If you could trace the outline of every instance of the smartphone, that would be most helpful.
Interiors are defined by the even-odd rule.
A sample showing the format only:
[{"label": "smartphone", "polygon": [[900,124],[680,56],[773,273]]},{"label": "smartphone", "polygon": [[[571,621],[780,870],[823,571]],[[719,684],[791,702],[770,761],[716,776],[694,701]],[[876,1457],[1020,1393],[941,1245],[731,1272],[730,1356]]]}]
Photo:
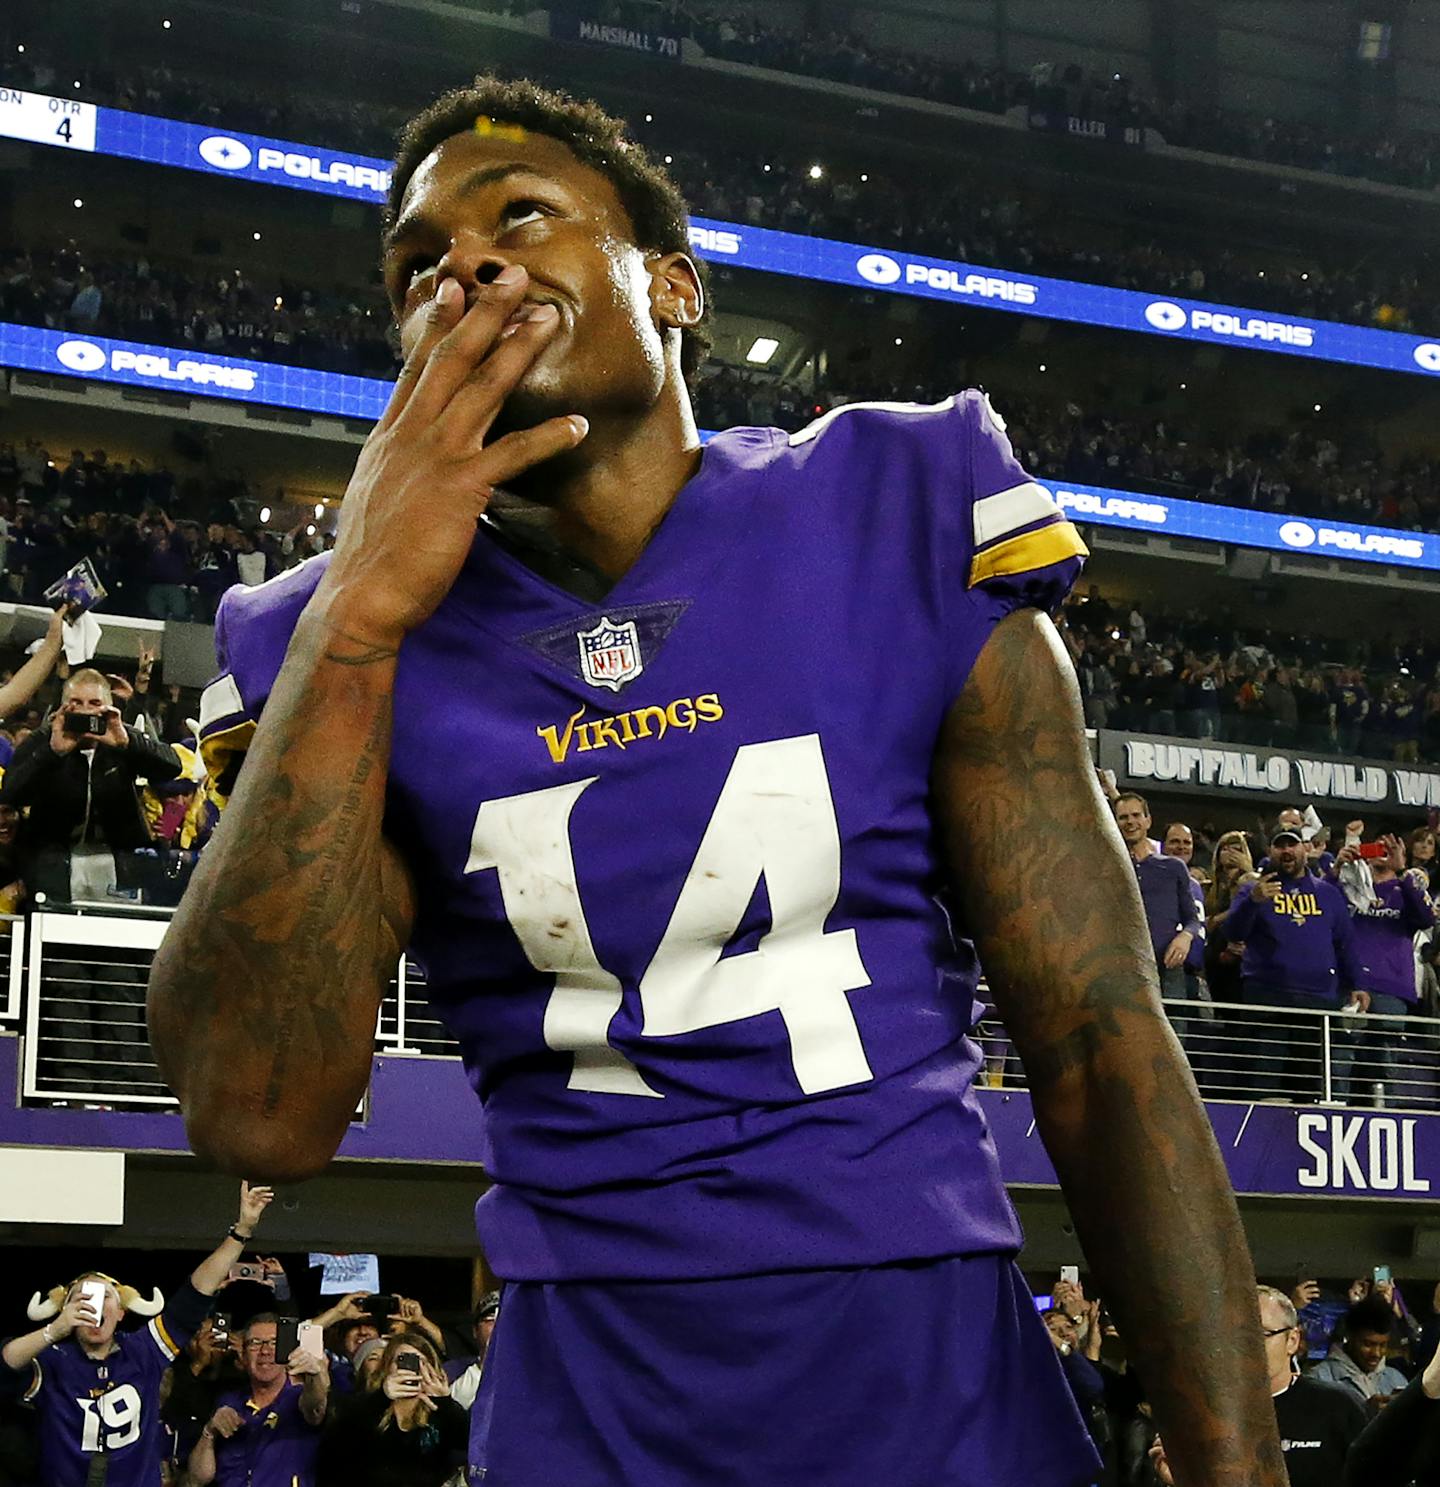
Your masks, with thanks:
[{"label": "smartphone", "polygon": [[90,1306],[96,1319],[96,1326],[103,1320],[106,1295],[106,1287],[103,1281],[92,1279],[81,1282],[80,1289],[81,1296]]},{"label": "smartphone", "polygon": [[421,1371],[421,1359],[418,1353],[408,1351],[399,1354],[395,1360],[395,1371],[418,1375]]},{"label": "smartphone", "polygon": [[275,1360],[283,1366],[298,1346],[298,1336],[299,1320],[293,1317],[280,1317],[277,1323],[275,1354]]},{"label": "smartphone", "polygon": [[300,1323],[297,1330],[297,1346],[303,1351],[316,1356],[324,1356],[323,1329],[316,1323],[308,1321]]},{"label": "smartphone", "polygon": [[1060,1270],[1060,1281],[1074,1285],[1079,1285],[1079,1268],[1076,1266],[1062,1266]]},{"label": "smartphone", "polygon": [[101,714],[71,712],[64,715],[63,730],[66,734],[78,737],[93,736],[98,737],[104,735],[108,730],[108,720]]},{"label": "smartphone", "polygon": [[230,1317],[224,1313],[215,1313],[212,1317],[212,1339],[218,1345],[223,1346],[228,1343],[230,1332]]},{"label": "smartphone", "polygon": [[1389,856],[1389,850],[1382,842],[1361,843],[1358,848],[1358,855],[1361,860],[1371,861],[1384,859]]},{"label": "smartphone", "polygon": [[393,1294],[377,1293],[365,1298],[362,1304],[366,1312],[373,1318],[380,1322],[386,1322],[398,1309],[397,1297]]},{"label": "smartphone", "polygon": [[1387,1265],[1374,1266],[1372,1274],[1374,1283],[1379,1284],[1387,1284],[1391,1282],[1392,1276],[1391,1267]]}]

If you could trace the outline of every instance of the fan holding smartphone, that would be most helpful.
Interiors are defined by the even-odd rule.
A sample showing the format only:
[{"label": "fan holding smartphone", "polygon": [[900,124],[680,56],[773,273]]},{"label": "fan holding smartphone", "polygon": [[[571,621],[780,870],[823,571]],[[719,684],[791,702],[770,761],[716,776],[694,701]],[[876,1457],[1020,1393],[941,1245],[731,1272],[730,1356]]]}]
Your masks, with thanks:
[{"label": "fan holding smartphone", "polygon": [[1415,1013],[1418,999],[1413,946],[1415,934],[1434,926],[1436,918],[1425,871],[1407,868],[1405,842],[1391,834],[1369,842],[1363,841],[1364,822],[1352,821],[1347,828],[1346,844],[1338,855],[1338,877],[1351,903],[1356,950],[1363,967],[1363,984],[1369,995],[1369,1016],[1365,1020],[1350,1079],[1343,1079],[1335,1097],[1349,1100],[1368,1099],[1381,1103],[1405,1083],[1396,1055],[1404,1025],[1392,1019]]},{"label": "fan holding smartphone", "polygon": [[[68,1285],[34,1296],[27,1311],[37,1330],[6,1342],[0,1353],[0,1392],[30,1397],[38,1416],[41,1460],[38,1480],[50,1487],[89,1487],[101,1465],[111,1484],[159,1482],[166,1446],[160,1418],[160,1387],[166,1371],[207,1317],[213,1297],[254,1232],[273,1195],[272,1189],[241,1184],[238,1217],[220,1245],[166,1298],[157,1290],[148,1301],[131,1288],[98,1271],[84,1272]],[[125,1315],[147,1319],[142,1327],[120,1330]]]},{"label": "fan holding smartphone", "polygon": [[313,1482],[321,1429],[329,1408],[330,1376],[320,1325],[265,1311],[253,1317],[245,1328],[241,1354],[248,1385],[223,1391],[188,1461],[189,1478],[200,1487],[220,1477],[229,1481],[235,1467],[245,1481]]},{"label": "fan holding smartphone", "polygon": [[398,1481],[418,1487],[439,1487],[466,1464],[470,1416],[451,1396],[438,1350],[425,1333],[401,1330],[388,1338],[377,1376],[377,1387],[353,1397],[323,1444],[318,1480],[343,1482],[349,1487],[391,1487]]}]

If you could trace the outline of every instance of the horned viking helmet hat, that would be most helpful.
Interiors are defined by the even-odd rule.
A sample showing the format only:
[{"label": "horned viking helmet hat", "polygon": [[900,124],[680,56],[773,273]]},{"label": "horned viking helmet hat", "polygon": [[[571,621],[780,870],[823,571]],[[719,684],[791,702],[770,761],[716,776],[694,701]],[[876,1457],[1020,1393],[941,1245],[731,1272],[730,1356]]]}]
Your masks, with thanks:
[{"label": "horned viking helmet hat", "polygon": [[27,1316],[33,1322],[46,1323],[59,1314],[70,1292],[80,1280],[98,1279],[115,1289],[124,1312],[147,1318],[158,1316],[164,1308],[164,1295],[156,1288],[147,1301],[132,1287],[122,1284],[102,1272],[90,1271],[82,1274],[65,1286],[56,1286],[43,1296],[38,1291],[33,1294],[27,1308]]}]

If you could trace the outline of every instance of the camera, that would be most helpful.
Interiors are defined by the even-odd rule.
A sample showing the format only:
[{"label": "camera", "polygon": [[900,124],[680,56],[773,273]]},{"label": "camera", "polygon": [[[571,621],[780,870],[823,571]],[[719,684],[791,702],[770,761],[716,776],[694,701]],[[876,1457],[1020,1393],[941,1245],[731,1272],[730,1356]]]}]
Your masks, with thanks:
[{"label": "camera", "polygon": [[63,732],[76,737],[99,737],[106,734],[109,726],[107,718],[103,714],[71,712],[64,715]]}]

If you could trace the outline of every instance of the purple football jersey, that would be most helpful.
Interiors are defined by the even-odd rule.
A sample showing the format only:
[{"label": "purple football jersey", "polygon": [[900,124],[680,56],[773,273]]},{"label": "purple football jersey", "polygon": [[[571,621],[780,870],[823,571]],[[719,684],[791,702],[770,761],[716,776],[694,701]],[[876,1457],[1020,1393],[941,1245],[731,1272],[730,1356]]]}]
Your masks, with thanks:
[{"label": "purple football jersey", "polygon": [[288,1379],[272,1402],[257,1406],[246,1389],[232,1389],[217,1396],[216,1407],[230,1406],[239,1416],[242,1424],[230,1438],[216,1438],[214,1445],[216,1468],[214,1487],[307,1487],[314,1479],[321,1427],[307,1422],[299,1410],[303,1386]]},{"label": "purple football jersey", "polygon": [[[417,874],[420,907],[412,945],[481,1100],[489,1191],[477,1207],[481,1241],[496,1271],[510,1279],[700,1278],[1015,1250],[1021,1239],[971,1083],[980,1055],[970,1039],[976,957],[937,901],[944,877],[929,802],[931,764],[943,720],[997,621],[1022,605],[1053,609],[1076,578],[1085,547],[1048,492],[1025,475],[984,395],[971,391],[935,405],[851,405],[790,436],[773,429],[735,429],[716,437],[643,555],[599,605],[548,583],[482,531],[450,595],[401,650],[386,828]],[[223,675],[206,693],[201,730],[211,750],[240,744],[265,703],[298,616],[324,571],[319,558],[258,589],[230,591],[216,626]]]},{"label": "purple football jersey", "polygon": [[160,1417],[159,1393],[162,1376],[191,1336],[167,1314],[151,1320],[142,1329],[115,1334],[116,1349],[101,1361],[90,1358],[72,1338],[48,1347],[33,1364],[34,1379],[25,1397],[33,1401],[39,1417],[41,1480],[49,1487],[85,1487],[97,1455],[106,1457],[105,1487],[156,1487],[167,1447]]}]

